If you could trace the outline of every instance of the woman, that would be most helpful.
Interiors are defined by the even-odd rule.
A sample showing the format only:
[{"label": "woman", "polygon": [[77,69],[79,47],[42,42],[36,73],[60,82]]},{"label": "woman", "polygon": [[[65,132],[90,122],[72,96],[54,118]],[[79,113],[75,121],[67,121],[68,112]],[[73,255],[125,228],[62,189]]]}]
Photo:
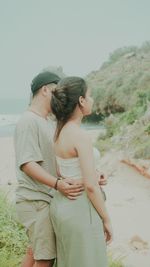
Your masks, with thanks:
[{"label": "woman", "polygon": [[[52,92],[51,106],[54,114],[57,120],[57,127],[55,135],[54,145],[58,170],[61,177],[77,179],[82,178],[84,183],[85,191],[79,198],[73,201],[66,198],[60,193],[57,191],[51,204],[50,209],[52,222],[56,236],[57,250],[57,260],[56,267],[107,267],[106,242],[110,242],[112,238],[112,233],[110,220],[106,210],[102,194],[98,182],[95,167],[95,162],[97,155],[97,151],[92,146],[92,144],[87,132],[80,127],[83,117],[90,114],[92,110],[93,100],[90,95],[90,93],[84,80],[78,77],[69,77],[61,80],[58,84],[56,90]],[[57,179],[56,186],[56,190],[59,182]]]}]

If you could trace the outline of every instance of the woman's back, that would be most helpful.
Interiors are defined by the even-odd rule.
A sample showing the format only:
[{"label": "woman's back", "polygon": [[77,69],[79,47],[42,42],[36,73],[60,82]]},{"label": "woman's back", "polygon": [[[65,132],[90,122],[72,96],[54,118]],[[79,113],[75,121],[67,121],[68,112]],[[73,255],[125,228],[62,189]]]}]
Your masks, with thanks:
[{"label": "woman's back", "polygon": [[76,143],[78,138],[80,138],[80,134],[85,130],[82,129],[77,125],[71,122],[68,122],[63,128],[61,131],[59,136],[54,146],[55,150],[56,157],[57,156],[65,159],[69,158],[73,158],[78,157],[77,151],[76,148]]},{"label": "woman's back", "polygon": [[[61,177],[68,178],[78,179],[82,178],[82,174],[81,169],[79,157],[65,158],[61,158],[63,157],[56,156],[56,158],[57,166],[58,166]],[[94,147],[93,148],[93,152],[95,163],[96,166],[99,161],[100,157],[100,154],[98,150]]]}]

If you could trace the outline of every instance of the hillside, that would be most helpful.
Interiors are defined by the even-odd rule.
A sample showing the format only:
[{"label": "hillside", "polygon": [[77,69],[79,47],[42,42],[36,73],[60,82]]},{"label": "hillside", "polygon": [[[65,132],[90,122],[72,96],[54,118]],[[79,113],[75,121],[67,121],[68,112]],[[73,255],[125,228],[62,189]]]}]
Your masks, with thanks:
[{"label": "hillside", "polygon": [[146,42],[140,48],[134,47],[126,47],[118,49],[111,54],[107,62],[105,62],[99,70],[91,72],[86,78],[92,90],[95,101],[94,111],[98,114],[102,114],[107,115],[111,113],[122,112],[130,110],[134,106],[141,101],[150,100],[150,42]]},{"label": "hillside", "polygon": [[[91,73],[87,77],[87,81],[92,89],[92,93],[95,101],[93,116],[97,117],[97,121],[100,121],[101,115],[104,118],[102,123],[105,125],[106,131],[105,135],[100,136],[97,145],[103,153],[113,148],[114,149],[123,152],[123,159],[127,159],[148,160],[150,159],[150,137],[149,139],[150,131],[150,56],[150,42],[147,42],[139,48],[135,47],[126,47],[118,49],[111,54],[107,62],[104,63],[100,69]],[[143,163],[146,169],[147,163]]]}]

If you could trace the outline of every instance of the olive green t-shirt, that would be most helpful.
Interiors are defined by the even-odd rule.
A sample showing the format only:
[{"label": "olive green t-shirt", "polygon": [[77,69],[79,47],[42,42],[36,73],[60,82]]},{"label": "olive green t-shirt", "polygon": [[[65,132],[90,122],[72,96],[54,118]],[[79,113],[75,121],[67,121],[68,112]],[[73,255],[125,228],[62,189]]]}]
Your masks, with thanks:
[{"label": "olive green t-shirt", "polygon": [[34,113],[30,111],[26,111],[22,116],[19,121],[16,127],[14,136],[14,140],[16,159],[16,173],[18,184],[16,191],[16,201],[19,202],[25,200],[42,200],[50,202],[51,198],[51,195],[53,195],[53,189],[39,182],[35,179],[33,179],[27,175],[21,170],[21,166],[26,163],[31,162],[36,162],[41,165],[42,168],[52,175],[56,177],[56,172],[55,159],[53,145],[53,139],[55,128],[55,124],[49,119],[45,119]]}]

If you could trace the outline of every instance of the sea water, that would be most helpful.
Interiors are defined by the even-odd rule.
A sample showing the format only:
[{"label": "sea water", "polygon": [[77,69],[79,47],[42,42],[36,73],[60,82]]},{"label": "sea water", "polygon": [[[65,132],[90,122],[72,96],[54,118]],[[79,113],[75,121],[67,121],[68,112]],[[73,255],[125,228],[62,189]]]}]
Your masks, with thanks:
[{"label": "sea water", "polygon": [[29,99],[25,98],[21,99],[8,99],[10,98],[4,99],[0,98],[0,137],[4,137],[13,136],[16,124],[18,121],[21,115],[27,108],[29,104]]},{"label": "sea water", "polygon": [[13,136],[16,124],[18,121],[21,115],[22,114],[0,114],[0,137],[4,137]]}]

